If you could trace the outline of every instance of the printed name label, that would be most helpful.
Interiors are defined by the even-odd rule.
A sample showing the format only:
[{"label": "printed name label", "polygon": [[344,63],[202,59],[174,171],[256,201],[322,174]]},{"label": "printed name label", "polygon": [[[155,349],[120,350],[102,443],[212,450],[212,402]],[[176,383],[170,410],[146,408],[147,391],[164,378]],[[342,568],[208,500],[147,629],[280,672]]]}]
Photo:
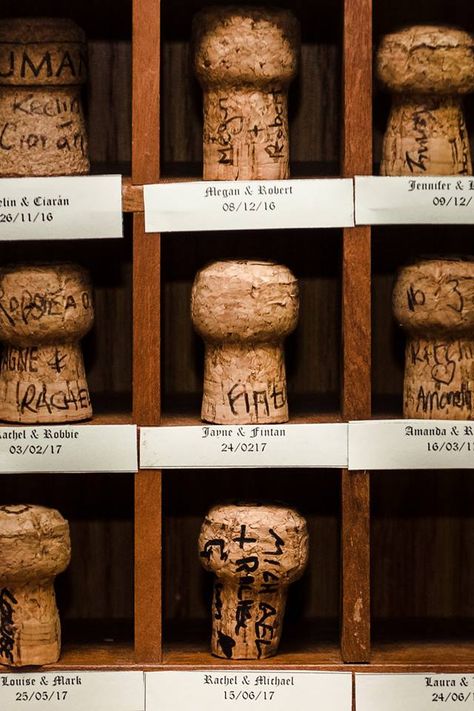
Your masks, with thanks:
[{"label": "printed name label", "polygon": [[212,425],[173,427],[146,427],[140,429],[140,467],[145,468],[184,468],[277,467],[347,467],[347,424],[305,424],[300,425]]},{"label": "printed name label", "polygon": [[0,427],[0,473],[49,472],[73,473],[80,472],[136,472],[138,467],[137,440],[137,425],[93,425],[83,426],[63,425],[39,426]]},{"label": "printed name label", "polygon": [[353,204],[353,184],[351,179],[310,179],[306,180],[193,182],[187,183],[151,185],[144,186],[145,218],[145,228],[147,232],[160,232],[216,230],[300,228],[323,227],[345,227],[354,225]]},{"label": "printed name label", "polygon": [[408,711],[432,711],[441,708],[452,711],[456,709],[472,707],[474,700],[474,676],[470,674],[436,674],[422,673],[400,674],[383,674],[357,673],[356,678],[356,705],[357,711]]},{"label": "printed name label", "polygon": [[474,468],[474,421],[434,420],[405,419],[403,420],[357,421],[349,423],[349,469],[354,470],[391,469]]},{"label": "printed name label", "polygon": [[352,683],[351,674],[347,672],[323,672],[239,671],[227,672],[221,671],[209,672],[193,671],[179,672],[167,671],[146,673],[146,703],[147,711],[176,711],[176,709],[194,709],[198,711],[220,711],[228,707],[236,711],[260,706],[273,711],[286,711],[290,708],[301,709],[314,705],[319,711],[351,711],[352,703]]},{"label": "printed name label", "polygon": [[357,225],[386,224],[467,224],[474,223],[474,177],[448,177],[422,176],[410,177],[356,176],[355,181],[355,221]]},{"label": "printed name label", "polygon": [[144,677],[142,672],[128,672],[61,672],[6,674],[0,674],[0,708],[4,711],[19,711],[23,709],[60,709],[64,711],[144,711],[145,707]]},{"label": "printed name label", "polygon": [[102,238],[119,238],[123,236],[122,212],[122,196],[121,175],[110,176],[88,176],[33,178],[9,178],[0,180],[0,239],[6,240],[77,239]]}]

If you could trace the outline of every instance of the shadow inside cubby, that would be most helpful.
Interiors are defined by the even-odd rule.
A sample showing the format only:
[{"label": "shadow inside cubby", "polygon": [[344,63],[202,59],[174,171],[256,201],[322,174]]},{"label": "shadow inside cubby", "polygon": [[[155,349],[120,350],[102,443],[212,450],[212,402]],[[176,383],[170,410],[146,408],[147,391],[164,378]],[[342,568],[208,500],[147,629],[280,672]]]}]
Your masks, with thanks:
[{"label": "shadow inside cubby", "polygon": [[[122,423],[131,421],[132,399],[132,244],[131,215],[124,215],[124,239],[54,240],[2,242],[0,267],[11,264],[50,263],[74,262],[89,271],[94,295],[94,323],[88,334],[80,341],[93,411],[92,424]],[[26,296],[38,300],[47,307],[47,301],[42,294]]]},{"label": "shadow inside cubby", "polygon": [[134,504],[134,478],[132,474],[2,474],[0,478],[1,492],[0,504],[32,504],[57,509],[69,523],[71,540],[71,561],[67,569],[56,578],[55,588],[62,629],[62,651],[60,664],[69,659],[77,663],[88,663],[92,648],[100,646],[109,657],[115,654],[122,655],[125,648],[133,652]]},{"label": "shadow inside cubby", "polygon": [[396,324],[392,309],[392,291],[399,269],[420,259],[430,258],[469,257],[474,256],[474,246],[471,226],[429,225],[407,226],[373,227],[372,232],[372,410],[375,417],[395,417],[399,418],[403,416],[403,377],[404,373],[406,332]]},{"label": "shadow inside cubby", "polygon": [[[341,102],[342,28],[342,1],[316,6],[303,0],[282,0],[277,7],[290,9],[300,22],[302,44],[298,74],[290,86],[288,104],[289,117],[290,177],[340,175],[341,135],[342,131]],[[210,3],[203,0],[164,0],[162,4],[161,129],[162,178],[191,177],[197,179],[202,178],[202,91],[193,73],[190,42],[193,15]],[[211,4],[217,6],[230,4],[225,0],[219,0]],[[274,6],[273,2],[265,0],[258,6]],[[244,1],[238,6],[255,5],[255,2]]]},{"label": "shadow inside cubby", "polygon": [[472,502],[474,498],[474,478],[472,472],[467,470],[372,472],[371,478],[372,522],[371,526],[372,636],[372,662],[465,663],[474,663],[474,546],[474,519],[472,513]]},{"label": "shadow inside cubby", "polygon": [[162,236],[162,309],[163,317],[162,336],[163,348],[162,385],[164,422],[170,423],[169,417],[177,424],[198,424],[202,397],[204,348],[201,338],[193,330],[190,309],[191,289],[196,272],[210,262],[223,259],[269,259],[289,267],[298,280],[300,291],[299,321],[295,332],[286,339],[284,347],[287,373],[290,422],[306,422],[337,419],[340,413],[340,366],[341,332],[340,298],[341,230],[284,230],[275,231],[175,234]]},{"label": "shadow inside cubby", "polygon": [[201,567],[198,552],[198,538],[201,525],[209,508],[215,504],[236,501],[280,501],[297,509],[308,521],[310,553],[308,566],[302,578],[290,586],[280,649],[277,657],[271,658],[268,663],[315,663],[325,661],[340,661],[338,629],[340,587],[339,568],[340,475],[339,471],[266,469],[260,470],[177,470],[164,472],[163,481],[164,540],[163,561],[164,657],[165,664],[182,663],[228,663],[225,659],[213,658],[210,653],[212,576]]},{"label": "shadow inside cubby", "polygon": [[[400,0],[395,3],[390,0],[375,0],[373,8],[373,29],[374,59],[383,36],[410,25],[441,25],[459,28],[468,32],[474,32],[474,4],[466,0],[420,0],[415,3],[410,0]],[[382,143],[390,111],[391,97],[388,90],[383,89],[376,75],[376,69],[374,64],[374,85],[375,89],[373,105],[373,122],[374,174],[379,174],[382,151]],[[465,118],[472,145],[474,137],[474,94],[468,94],[463,97]]]},{"label": "shadow inside cubby", "polygon": [[[131,175],[131,74],[132,0],[104,0],[93,5],[75,0],[71,0],[66,5],[63,0],[2,0],[0,7],[0,19],[12,17],[54,17],[71,19],[84,30],[88,46],[88,77],[81,94],[87,125],[91,174],[118,174]],[[1,67],[0,71],[5,71],[5,67]]]}]

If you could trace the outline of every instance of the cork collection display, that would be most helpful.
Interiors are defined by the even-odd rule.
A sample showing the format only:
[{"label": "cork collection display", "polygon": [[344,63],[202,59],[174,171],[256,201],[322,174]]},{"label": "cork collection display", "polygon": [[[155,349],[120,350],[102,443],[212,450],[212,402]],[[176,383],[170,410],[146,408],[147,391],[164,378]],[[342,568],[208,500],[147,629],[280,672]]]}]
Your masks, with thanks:
[{"label": "cork collection display", "polygon": [[361,226],[321,229],[235,229],[229,209],[229,231],[146,232],[144,185],[225,180],[222,190],[239,190],[240,181],[260,181],[271,188],[280,180],[316,178],[470,176],[474,108],[474,9],[468,1],[356,0],[205,4],[204,0],[107,0],[99,7],[48,0],[6,0],[0,9],[0,223],[11,207],[1,193],[2,180],[121,174],[124,239],[76,239],[73,224],[68,240],[2,240],[0,264],[0,443],[14,449],[28,433],[44,428],[53,441],[61,428],[132,424],[142,428],[183,428],[196,427],[226,446],[227,459],[215,468],[141,468],[135,473],[65,474],[3,471],[0,477],[0,670],[80,669],[280,669],[406,671],[474,671],[474,526],[471,511],[474,481],[468,470],[362,471],[315,466],[235,467],[233,437],[285,438],[287,427],[380,420],[440,420],[466,429],[474,418],[474,233],[470,225]]}]

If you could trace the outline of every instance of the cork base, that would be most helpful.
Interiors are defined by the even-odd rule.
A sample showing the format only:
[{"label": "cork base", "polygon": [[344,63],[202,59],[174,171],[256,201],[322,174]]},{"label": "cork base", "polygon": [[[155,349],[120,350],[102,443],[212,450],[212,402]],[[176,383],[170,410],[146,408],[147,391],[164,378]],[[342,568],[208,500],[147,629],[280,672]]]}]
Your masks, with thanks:
[{"label": "cork base", "polygon": [[474,340],[468,339],[444,340],[415,338],[407,341],[404,386],[404,414],[405,418],[427,419],[468,420],[473,419],[474,364]]},{"label": "cork base", "polygon": [[221,345],[207,344],[206,349],[203,398],[201,416],[204,421],[219,424],[249,424],[282,423],[287,422],[289,417],[283,348],[282,344],[255,344],[249,343],[239,344],[230,343]]},{"label": "cork base", "polygon": [[[281,636],[287,593],[287,587],[281,588],[275,592],[261,593],[247,586],[233,587],[216,582],[214,587],[213,608],[213,623],[211,641],[211,651],[214,656],[230,659],[240,660],[269,658],[277,653]],[[270,589],[275,586],[267,585]]]},{"label": "cork base", "polygon": [[382,175],[392,176],[413,175],[472,175],[472,168],[469,141],[464,119],[461,100],[455,97],[419,96],[401,96],[394,99],[386,133],[384,137],[382,162],[380,171]]},{"label": "cork base", "polygon": [[4,177],[11,176],[46,176],[87,174],[90,170],[87,136],[78,87],[3,87],[0,96],[0,175]]},{"label": "cork base", "polygon": [[50,581],[19,586],[3,587],[0,591],[1,614],[0,619],[0,663],[9,666],[16,667],[54,663],[59,659],[61,644],[61,632],[53,585]]},{"label": "cork base", "polygon": [[287,108],[287,94],[280,88],[276,87],[265,91],[228,89],[219,91],[206,91],[204,101],[204,123],[203,136],[204,170],[203,176],[205,180],[250,180],[255,179],[268,180],[285,179],[289,177],[289,150]]},{"label": "cork base", "polygon": [[0,382],[0,420],[17,423],[66,423],[84,420],[92,417],[92,410],[81,350],[78,345],[69,343],[46,346],[18,347],[6,346],[1,359]]}]

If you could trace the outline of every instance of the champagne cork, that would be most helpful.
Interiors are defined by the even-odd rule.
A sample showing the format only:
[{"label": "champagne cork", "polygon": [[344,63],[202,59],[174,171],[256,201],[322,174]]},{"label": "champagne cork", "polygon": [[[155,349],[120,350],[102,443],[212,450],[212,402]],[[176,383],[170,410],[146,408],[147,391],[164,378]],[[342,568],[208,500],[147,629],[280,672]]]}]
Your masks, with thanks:
[{"label": "champagne cork", "polygon": [[377,74],[383,85],[394,94],[392,107],[384,139],[381,174],[394,176],[407,175],[472,175],[472,166],[468,135],[463,114],[462,95],[474,91],[474,39],[469,33],[450,27],[424,26],[412,26],[384,37],[377,55]]},{"label": "champagne cork", "polygon": [[88,273],[81,267],[71,264],[53,264],[49,265],[16,265],[0,269],[0,338],[4,345],[0,363],[0,420],[18,423],[68,423],[86,419],[93,416],[79,341],[91,328],[93,321],[93,299]]},{"label": "champagne cork", "polygon": [[81,85],[86,81],[87,65],[87,48],[83,31],[70,20],[53,18],[13,18],[0,20],[0,176],[44,176],[85,174],[89,172],[88,144],[80,93]]},{"label": "champagne cork", "polygon": [[288,586],[302,575],[308,561],[308,533],[305,519],[295,510],[281,505],[271,504],[230,504],[214,506],[208,513],[202,526],[199,539],[199,553],[201,562],[205,569],[214,573],[216,577],[212,607],[212,626],[211,649],[213,655],[230,659],[258,659],[276,655],[281,636]]},{"label": "champagne cork", "polygon": [[0,506],[0,664],[11,666],[43,665],[56,662],[60,657],[61,637],[60,621],[56,604],[53,582],[56,575],[65,570],[69,563],[71,553],[68,522],[56,510],[34,505]]},{"label": "champagne cork", "polygon": [[298,314],[298,281],[287,267],[270,262],[228,260],[212,263],[197,273],[193,286],[191,310],[194,326],[205,342],[205,368],[201,418],[206,422],[223,424],[283,423],[288,420],[287,388],[283,347],[283,340],[296,326]]},{"label": "champagne cork", "polygon": [[289,177],[289,147],[287,105],[288,86],[296,73],[299,49],[299,23],[290,11],[274,8],[229,6],[206,8],[196,15],[193,22],[194,68],[204,92],[204,127],[203,132],[204,180],[219,180],[284,179]]},{"label": "champagne cork", "polygon": [[421,261],[400,271],[393,293],[393,304],[395,317],[401,326],[407,330],[404,385],[404,417],[411,418],[466,420],[473,419],[474,353],[474,262],[454,259],[434,259]]}]

